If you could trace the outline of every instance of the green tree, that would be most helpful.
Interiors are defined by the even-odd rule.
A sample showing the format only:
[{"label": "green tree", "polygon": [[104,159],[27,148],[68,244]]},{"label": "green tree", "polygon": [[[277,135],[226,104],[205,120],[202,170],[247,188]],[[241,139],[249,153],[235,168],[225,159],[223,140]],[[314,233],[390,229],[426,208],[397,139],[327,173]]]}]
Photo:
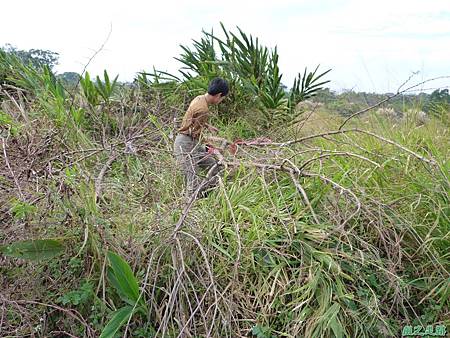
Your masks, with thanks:
[{"label": "green tree", "polygon": [[57,75],[57,78],[61,80],[64,83],[70,86],[74,86],[79,82],[80,76],[78,73],[74,72],[64,72],[64,73]]},{"label": "green tree", "polygon": [[47,64],[51,69],[58,64],[59,54],[55,52],[48,50],[34,49],[26,50],[22,50],[18,49],[10,44],[6,44],[5,46],[0,48],[5,52],[16,56],[25,64],[30,64],[36,68],[40,68]]},{"label": "green tree", "polygon": [[430,96],[428,101],[424,108],[427,113],[436,117],[440,119],[444,118],[447,119],[449,115],[450,111],[450,95],[448,89],[435,89]]},{"label": "green tree", "polygon": [[449,91],[448,89],[444,89],[440,90],[438,88],[437,90],[433,91],[431,95],[430,96],[430,102],[450,104],[450,96]]}]

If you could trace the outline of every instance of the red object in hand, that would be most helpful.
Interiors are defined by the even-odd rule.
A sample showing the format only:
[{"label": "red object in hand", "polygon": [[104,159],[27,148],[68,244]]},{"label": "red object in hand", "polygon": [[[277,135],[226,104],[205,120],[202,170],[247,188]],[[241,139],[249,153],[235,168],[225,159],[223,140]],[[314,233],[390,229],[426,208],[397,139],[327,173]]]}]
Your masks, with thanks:
[{"label": "red object in hand", "polygon": [[211,145],[208,144],[206,145],[207,149],[207,153],[210,154],[216,154],[220,153],[218,149]]}]

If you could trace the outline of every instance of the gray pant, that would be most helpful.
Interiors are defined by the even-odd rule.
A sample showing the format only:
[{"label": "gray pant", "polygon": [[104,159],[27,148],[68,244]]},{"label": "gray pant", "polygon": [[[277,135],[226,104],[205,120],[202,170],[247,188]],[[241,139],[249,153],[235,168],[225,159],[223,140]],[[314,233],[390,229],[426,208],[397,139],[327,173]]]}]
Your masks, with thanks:
[{"label": "gray pant", "polygon": [[178,165],[184,174],[186,185],[186,192],[190,197],[204,180],[207,174],[201,176],[200,169],[206,169],[208,171],[213,167],[210,174],[210,178],[208,178],[208,184],[206,184],[198,191],[201,192],[214,186],[218,183],[218,179],[215,175],[219,172],[220,168],[218,161],[212,154],[208,154],[204,145],[201,144],[190,136],[182,134],[177,134],[174,144],[174,154]]}]

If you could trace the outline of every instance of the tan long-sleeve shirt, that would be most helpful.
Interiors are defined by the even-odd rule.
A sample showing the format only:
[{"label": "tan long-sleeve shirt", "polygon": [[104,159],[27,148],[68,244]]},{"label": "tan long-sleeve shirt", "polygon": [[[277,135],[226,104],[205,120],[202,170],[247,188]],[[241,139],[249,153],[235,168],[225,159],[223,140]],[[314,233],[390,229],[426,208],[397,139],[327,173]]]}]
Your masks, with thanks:
[{"label": "tan long-sleeve shirt", "polygon": [[199,95],[193,99],[190,105],[183,118],[181,126],[178,130],[179,133],[192,136],[193,138],[198,140],[200,137],[204,128],[206,128],[210,113],[206,99],[205,95]]}]

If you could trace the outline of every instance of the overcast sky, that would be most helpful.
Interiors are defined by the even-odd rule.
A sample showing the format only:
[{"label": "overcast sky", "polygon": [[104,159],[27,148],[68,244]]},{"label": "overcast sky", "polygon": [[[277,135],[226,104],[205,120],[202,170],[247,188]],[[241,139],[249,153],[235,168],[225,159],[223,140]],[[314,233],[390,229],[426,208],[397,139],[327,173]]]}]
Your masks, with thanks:
[{"label": "overcast sky", "polygon": [[[191,39],[200,37],[202,29],[220,31],[220,20],[231,30],[238,26],[245,32],[258,36],[263,43],[270,47],[278,46],[283,83],[291,86],[294,76],[306,66],[311,69],[320,63],[322,70],[333,68],[328,77],[332,82],[328,85],[335,90],[352,89],[358,91],[393,92],[414,72],[419,71],[411,83],[438,76],[450,75],[450,0],[379,0],[375,1],[353,0],[280,0],[276,1],[236,0],[216,1],[212,0],[106,1],[55,1],[47,0],[31,1],[2,1],[0,8],[0,46],[9,43],[20,49],[48,49],[60,53],[60,64],[56,67],[57,72],[72,71],[81,72],[88,60],[106,39],[112,27],[111,34],[104,48],[94,59],[88,67],[89,73],[98,74],[107,69],[110,74],[118,74],[121,80],[131,80],[137,71],[156,69],[175,72],[181,65],[173,58],[181,53],[180,44],[190,45]],[[425,85],[425,88],[450,85],[449,79]]]}]

